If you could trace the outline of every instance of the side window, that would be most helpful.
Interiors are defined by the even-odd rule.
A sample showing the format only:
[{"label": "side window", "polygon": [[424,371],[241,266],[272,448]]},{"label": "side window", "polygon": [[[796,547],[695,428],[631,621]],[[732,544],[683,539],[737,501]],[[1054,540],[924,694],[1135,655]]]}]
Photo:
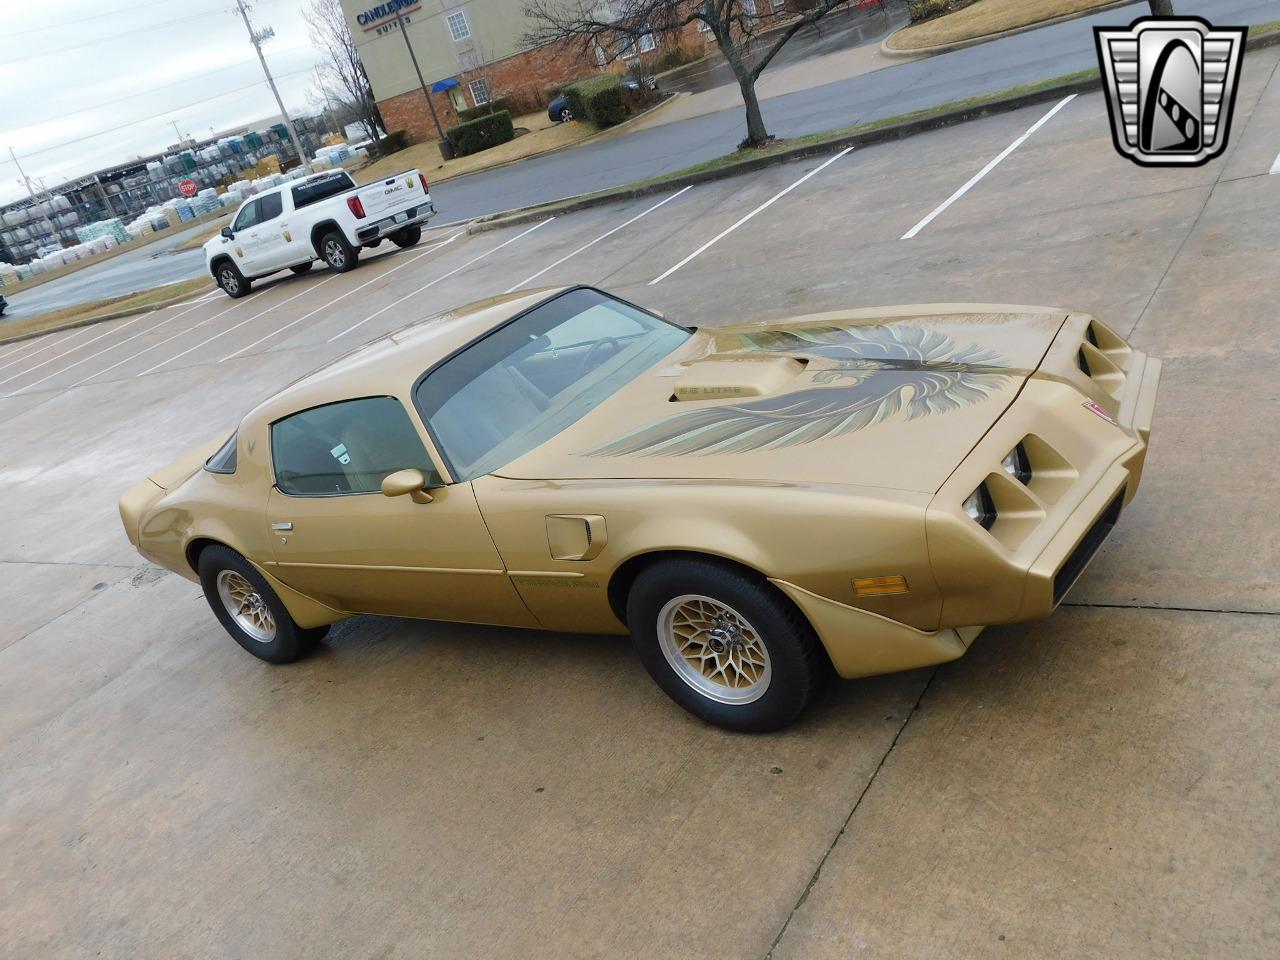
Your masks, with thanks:
[{"label": "side window", "polygon": [[245,206],[244,206],[236,218],[231,229],[236,232],[253,227],[258,221],[258,212],[260,200],[256,199],[251,201]]},{"label": "side window", "polygon": [[307,410],[276,422],[271,428],[271,448],[277,487],[285,494],[299,496],[321,496],[378,493],[387,474],[414,467],[423,471],[432,487],[444,483],[431,463],[408,414],[399,400],[389,397],[373,397],[330,404]]},{"label": "side window", "polygon": [[268,194],[258,198],[258,210],[257,223],[261,224],[280,216],[282,212],[282,195],[278,192],[276,193]]}]

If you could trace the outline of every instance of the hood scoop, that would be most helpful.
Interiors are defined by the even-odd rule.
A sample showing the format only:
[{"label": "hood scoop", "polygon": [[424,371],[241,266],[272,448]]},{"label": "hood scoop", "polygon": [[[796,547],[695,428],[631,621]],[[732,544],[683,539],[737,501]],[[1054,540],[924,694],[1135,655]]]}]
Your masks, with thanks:
[{"label": "hood scoop", "polygon": [[677,380],[670,398],[671,402],[685,402],[758,397],[772,394],[784,388],[805,370],[808,360],[781,356],[745,357],[713,357],[691,363]]}]

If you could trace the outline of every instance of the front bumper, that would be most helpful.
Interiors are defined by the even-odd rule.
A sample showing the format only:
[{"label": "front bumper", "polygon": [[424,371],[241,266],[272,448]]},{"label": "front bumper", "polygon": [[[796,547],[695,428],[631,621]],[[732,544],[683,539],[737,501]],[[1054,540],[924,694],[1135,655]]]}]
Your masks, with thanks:
[{"label": "front bumper", "polygon": [[[925,515],[930,558],[943,599],[939,627],[1013,622],[1044,617],[1062,601],[1132,500],[1142,478],[1162,363],[1134,350],[1091,317],[1071,316],[1041,365],[1008,410],[937,493]],[[960,504],[985,483],[998,512],[990,531],[966,516]],[[1033,476],[1026,485],[1001,469],[1001,460],[1021,442],[1032,462]]]},{"label": "front bumper", "polygon": [[383,238],[395,232],[409,227],[423,225],[436,214],[433,202],[428,198],[425,202],[402,213],[407,215],[402,219],[398,219],[394,216],[382,219],[357,230],[357,238],[363,245]]}]

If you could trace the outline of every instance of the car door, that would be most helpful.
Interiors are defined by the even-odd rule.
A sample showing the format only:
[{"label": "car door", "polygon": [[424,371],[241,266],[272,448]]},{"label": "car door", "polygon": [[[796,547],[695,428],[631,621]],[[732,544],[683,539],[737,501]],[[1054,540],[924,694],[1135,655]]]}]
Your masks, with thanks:
[{"label": "car door", "polygon": [[[276,482],[269,496],[267,518],[273,534],[276,577],[309,596],[343,611],[520,626],[537,626],[512,583],[490,537],[470,483],[444,485],[428,457],[419,432],[399,398],[384,396],[354,399],[304,410],[271,426],[271,453]],[[417,503],[408,496],[388,497],[381,494],[381,482],[390,472],[417,467],[429,478],[430,503]]]},{"label": "car door", "polygon": [[284,213],[282,192],[265,194],[258,198],[258,212],[257,223],[253,229],[255,254],[258,272],[268,272],[281,269],[290,264],[290,247],[296,252]]},{"label": "car door", "polygon": [[231,225],[232,237],[228,242],[230,246],[230,252],[237,266],[245,276],[251,277],[260,272],[258,268],[256,227],[258,222],[260,198],[255,198],[243,204]]}]

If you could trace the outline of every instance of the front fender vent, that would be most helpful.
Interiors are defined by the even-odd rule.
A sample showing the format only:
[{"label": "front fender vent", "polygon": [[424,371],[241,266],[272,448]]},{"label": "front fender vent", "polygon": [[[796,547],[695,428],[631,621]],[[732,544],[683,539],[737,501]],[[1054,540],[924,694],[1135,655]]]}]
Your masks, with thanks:
[{"label": "front fender vent", "polygon": [[607,536],[604,518],[598,515],[548,515],[545,520],[550,554],[553,559],[577,561],[593,559],[602,552],[607,543]]}]

